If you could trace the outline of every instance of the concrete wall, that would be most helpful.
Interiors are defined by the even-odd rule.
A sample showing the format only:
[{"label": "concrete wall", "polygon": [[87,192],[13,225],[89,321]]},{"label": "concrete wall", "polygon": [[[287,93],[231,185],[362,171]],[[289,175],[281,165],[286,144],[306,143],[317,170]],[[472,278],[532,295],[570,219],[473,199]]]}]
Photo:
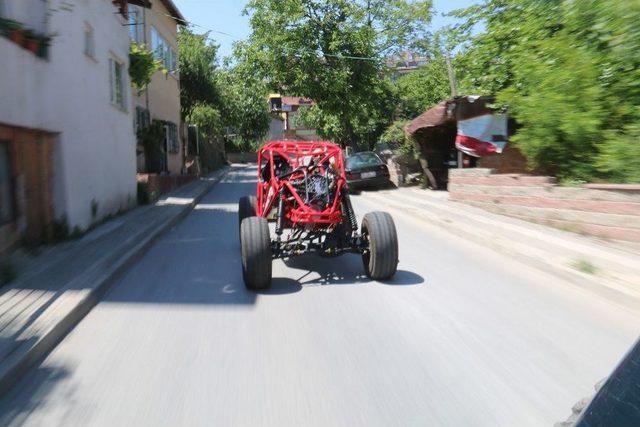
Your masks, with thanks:
[{"label": "concrete wall", "polygon": [[146,202],[154,202],[158,197],[197,179],[198,175],[191,175],[187,174],[181,175],[169,175],[147,174],[138,174],[137,179],[138,185],[144,188],[143,192],[148,196]]},{"label": "concrete wall", "polygon": [[228,152],[226,154],[227,161],[231,163],[253,163],[257,162],[257,152],[244,152],[240,153]]},{"label": "concrete wall", "polygon": [[[134,104],[149,109],[152,119],[168,121],[177,125],[180,133],[181,114],[180,91],[179,74],[175,73],[164,74],[159,71],[154,74],[151,82],[143,94],[135,97]],[[178,30],[177,23],[173,18],[169,17],[170,13],[160,0],[152,0],[152,9],[142,9],[144,22],[144,29],[143,40],[146,40],[146,45],[151,47],[151,31],[152,25],[178,54],[177,34]],[[169,173],[180,174],[182,171],[184,152],[182,148],[184,143],[184,137],[180,134],[180,142],[181,148],[178,153],[168,153],[167,157]]]},{"label": "concrete wall", "polygon": [[529,172],[526,159],[519,149],[512,143],[508,143],[502,153],[489,155],[478,159],[478,167],[492,169],[497,173],[525,173]]},{"label": "concrete wall", "polygon": [[[109,57],[117,58],[128,68],[129,36],[125,21],[109,0],[74,0],[72,7],[66,7],[64,0],[50,0],[47,5],[51,11],[46,32],[55,34],[47,61],[0,37],[0,94],[0,123],[45,131],[57,134],[53,155],[54,209],[56,218],[66,216],[70,226],[84,228],[102,217],[135,203],[136,186],[135,171],[135,140],[131,108],[121,110],[110,103]],[[84,53],[84,30],[87,23],[94,29],[95,55],[92,59]],[[97,204],[97,216],[92,216],[92,204]],[[125,87],[129,88],[128,75],[125,71]]]},{"label": "concrete wall", "polygon": [[514,174],[495,174],[489,169],[453,169],[449,171],[449,191],[451,199],[474,205],[498,213],[553,226],[569,231],[610,239],[640,242],[640,185],[614,185],[590,184],[579,187],[562,187],[555,184],[554,178],[542,176],[534,176]]}]

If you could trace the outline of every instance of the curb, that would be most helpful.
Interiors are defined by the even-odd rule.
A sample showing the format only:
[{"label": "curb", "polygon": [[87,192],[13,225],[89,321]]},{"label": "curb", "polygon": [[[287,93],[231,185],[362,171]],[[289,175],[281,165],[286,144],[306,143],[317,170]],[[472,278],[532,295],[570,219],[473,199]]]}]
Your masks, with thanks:
[{"label": "curb", "polygon": [[79,298],[62,318],[43,332],[41,336],[33,343],[26,342],[18,347],[0,366],[0,397],[4,396],[22,377],[31,367],[47,355],[82,320],[126,271],[148,251],[155,242],[159,238],[188,215],[207,193],[227,175],[231,168],[227,166],[217,172],[211,179],[193,199],[190,203],[185,205],[181,211],[163,223],[155,230],[146,234],[144,238],[124,253],[112,264],[110,269],[94,280],[95,285]]}]

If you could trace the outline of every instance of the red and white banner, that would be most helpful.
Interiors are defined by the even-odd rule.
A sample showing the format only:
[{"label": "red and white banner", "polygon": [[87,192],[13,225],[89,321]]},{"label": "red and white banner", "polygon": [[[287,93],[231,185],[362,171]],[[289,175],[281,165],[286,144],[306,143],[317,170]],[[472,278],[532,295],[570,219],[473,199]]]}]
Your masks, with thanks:
[{"label": "red and white banner", "polygon": [[456,148],[461,151],[469,155],[476,157],[480,157],[494,153],[501,153],[506,145],[508,132],[507,127],[507,114],[492,114],[488,113],[474,117],[466,118],[457,122],[457,127]]}]

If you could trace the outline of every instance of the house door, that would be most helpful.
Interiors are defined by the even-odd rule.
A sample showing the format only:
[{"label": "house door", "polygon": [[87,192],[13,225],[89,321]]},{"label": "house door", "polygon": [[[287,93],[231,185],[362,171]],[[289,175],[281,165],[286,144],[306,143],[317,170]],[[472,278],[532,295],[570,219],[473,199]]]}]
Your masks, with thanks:
[{"label": "house door", "polygon": [[13,183],[11,167],[11,161],[9,149],[9,143],[6,141],[0,141],[0,225],[13,221],[15,217],[15,205]]}]

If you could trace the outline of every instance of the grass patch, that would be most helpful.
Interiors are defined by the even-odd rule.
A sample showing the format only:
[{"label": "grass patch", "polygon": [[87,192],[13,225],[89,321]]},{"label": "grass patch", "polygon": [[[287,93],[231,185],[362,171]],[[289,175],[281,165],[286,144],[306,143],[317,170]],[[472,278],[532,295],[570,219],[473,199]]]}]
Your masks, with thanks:
[{"label": "grass patch", "polygon": [[565,187],[579,187],[584,184],[588,183],[587,181],[579,179],[575,179],[565,178],[560,180],[559,185]]},{"label": "grass patch", "polygon": [[579,259],[574,262],[573,265],[574,268],[583,273],[594,275],[597,271],[597,267],[589,261],[584,259]]},{"label": "grass patch", "polygon": [[17,274],[16,270],[12,264],[8,260],[0,261],[0,286],[3,286],[11,282],[17,278]]}]

